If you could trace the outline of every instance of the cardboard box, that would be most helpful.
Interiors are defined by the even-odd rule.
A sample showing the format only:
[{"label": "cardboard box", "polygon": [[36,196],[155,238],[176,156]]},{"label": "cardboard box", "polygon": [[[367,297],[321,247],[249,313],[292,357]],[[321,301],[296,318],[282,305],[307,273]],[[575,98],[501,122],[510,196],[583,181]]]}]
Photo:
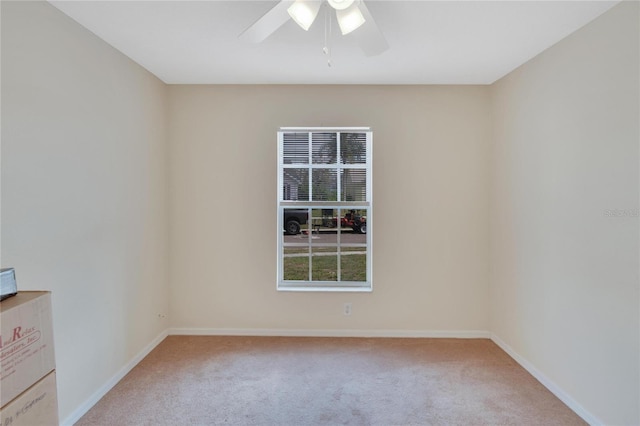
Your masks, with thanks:
[{"label": "cardboard box", "polygon": [[51,292],[18,292],[17,295],[0,302],[0,408],[12,400],[55,369],[51,301]]},{"label": "cardboard box", "polygon": [[16,398],[0,410],[0,425],[5,426],[50,426],[59,424],[58,415],[56,383],[56,376],[55,371],[49,374]]}]

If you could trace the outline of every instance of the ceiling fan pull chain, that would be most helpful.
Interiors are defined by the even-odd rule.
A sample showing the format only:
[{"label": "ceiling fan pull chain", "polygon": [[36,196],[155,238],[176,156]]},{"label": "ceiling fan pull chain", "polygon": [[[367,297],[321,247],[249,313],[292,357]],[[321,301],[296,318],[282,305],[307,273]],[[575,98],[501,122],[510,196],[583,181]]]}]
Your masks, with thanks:
[{"label": "ceiling fan pull chain", "polygon": [[329,34],[328,38],[329,52],[328,66],[331,67],[332,65],[332,50],[330,45],[332,41],[332,15],[329,11],[328,15],[329,27]]},{"label": "ceiling fan pull chain", "polygon": [[324,54],[327,55],[327,63],[328,67],[332,67],[331,58],[331,49],[330,45],[331,37],[331,29],[332,29],[331,25],[330,8],[325,5],[325,23],[324,27],[325,37],[325,42],[323,50]]}]

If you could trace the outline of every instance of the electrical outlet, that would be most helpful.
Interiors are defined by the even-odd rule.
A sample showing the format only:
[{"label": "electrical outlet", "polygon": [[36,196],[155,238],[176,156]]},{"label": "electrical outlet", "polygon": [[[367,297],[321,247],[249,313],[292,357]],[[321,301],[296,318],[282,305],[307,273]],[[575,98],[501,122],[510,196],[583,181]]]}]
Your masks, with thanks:
[{"label": "electrical outlet", "polygon": [[352,304],[351,302],[347,302],[345,303],[344,304],[344,310],[343,312],[345,316],[350,316],[352,312]]}]

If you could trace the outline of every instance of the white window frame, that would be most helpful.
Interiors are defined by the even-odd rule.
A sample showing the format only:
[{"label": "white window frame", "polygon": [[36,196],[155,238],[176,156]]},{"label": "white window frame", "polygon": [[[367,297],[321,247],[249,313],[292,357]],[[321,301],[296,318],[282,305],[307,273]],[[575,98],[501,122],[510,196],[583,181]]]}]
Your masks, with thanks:
[{"label": "white window frame", "polygon": [[[277,224],[277,291],[328,291],[351,292],[372,292],[372,251],[373,209],[372,196],[373,192],[372,179],[372,149],[373,133],[370,127],[281,127],[278,132]],[[338,209],[342,212],[351,209],[367,209],[366,226],[366,281],[311,281],[311,270],[309,280],[284,280],[284,247],[296,246],[285,242],[283,217],[285,208],[316,209]],[[349,164],[342,164],[338,158],[336,164],[314,164],[311,159],[311,141],[309,145],[309,162],[304,164],[285,164],[283,148],[284,133],[308,133],[310,142],[313,133],[337,133],[337,152],[340,156],[340,133],[366,133],[366,168],[361,164],[352,167],[366,170],[366,178],[365,201],[284,201],[283,172],[285,168],[307,168],[311,170],[323,168],[337,169],[337,190],[340,191],[340,170],[352,168]],[[306,232],[309,238],[308,243],[302,243],[310,248],[323,246],[312,243],[312,232]],[[309,199],[312,200],[312,185],[310,181],[309,186]],[[338,231],[337,244],[340,248],[340,231]],[[340,268],[340,249],[338,251],[338,268]],[[306,223],[311,224],[310,217]]]}]

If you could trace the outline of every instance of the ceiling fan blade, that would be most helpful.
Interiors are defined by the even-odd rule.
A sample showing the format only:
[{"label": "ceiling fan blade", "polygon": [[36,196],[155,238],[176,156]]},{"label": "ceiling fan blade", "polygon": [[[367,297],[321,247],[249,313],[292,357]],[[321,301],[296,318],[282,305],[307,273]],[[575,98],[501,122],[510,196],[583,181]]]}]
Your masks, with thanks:
[{"label": "ceiling fan blade", "polygon": [[283,25],[290,17],[287,10],[293,2],[292,0],[282,0],[243,32],[239,36],[240,39],[255,43],[260,43]]},{"label": "ceiling fan blade", "polygon": [[359,8],[366,21],[364,24],[355,31],[353,33],[358,42],[360,47],[367,57],[379,55],[390,48],[384,36],[380,30],[364,2],[365,1],[360,1]]}]

